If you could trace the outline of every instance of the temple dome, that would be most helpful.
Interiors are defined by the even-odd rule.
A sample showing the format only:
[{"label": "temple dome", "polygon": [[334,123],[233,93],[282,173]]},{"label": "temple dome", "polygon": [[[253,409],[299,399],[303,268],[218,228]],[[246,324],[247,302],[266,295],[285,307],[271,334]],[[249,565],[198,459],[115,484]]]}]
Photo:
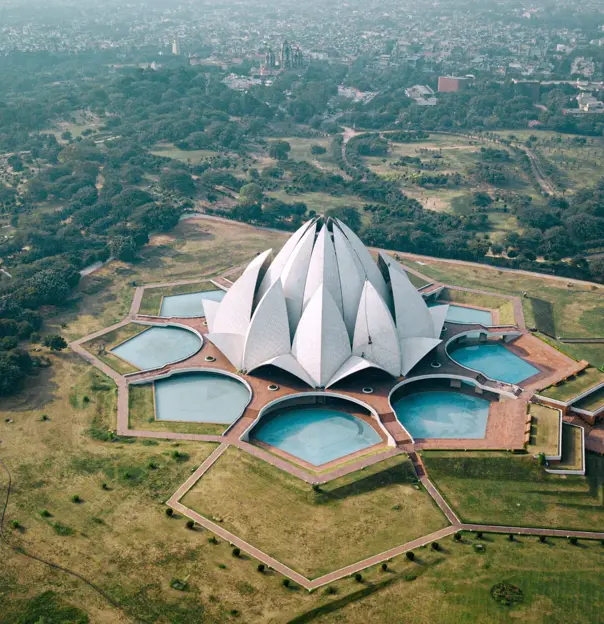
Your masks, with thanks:
[{"label": "temple dome", "polygon": [[381,369],[395,377],[405,375],[441,342],[440,337],[448,306],[428,307],[422,296],[410,282],[406,272],[395,260],[381,252],[377,263],[355,233],[337,219],[316,218],[306,223],[293,234],[271,261],[271,249],[259,255],[249,265],[220,302],[203,300],[209,330],[208,339],[215,344],[238,370],[248,373],[261,366],[272,365],[287,371],[315,388],[326,388],[354,373],[367,368]]}]

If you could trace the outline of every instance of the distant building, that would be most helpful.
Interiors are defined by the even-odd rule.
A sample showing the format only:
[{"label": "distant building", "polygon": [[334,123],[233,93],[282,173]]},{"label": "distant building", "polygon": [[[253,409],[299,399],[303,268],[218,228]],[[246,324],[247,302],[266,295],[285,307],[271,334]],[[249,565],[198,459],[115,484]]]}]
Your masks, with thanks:
[{"label": "distant building", "polygon": [[175,38],[172,43],[172,54],[176,56],[180,56],[181,53],[179,39]]},{"label": "distant building", "polygon": [[541,90],[541,85],[540,81],[534,80],[520,80],[514,79],[513,81],[516,93],[521,96],[530,97],[533,104],[538,103],[540,98]]},{"label": "distant building", "polygon": [[279,57],[279,64],[282,69],[290,69],[300,67],[303,65],[303,55],[299,47],[293,47],[286,39],[282,44]]},{"label": "distant building", "polygon": [[414,100],[417,105],[422,106],[435,106],[438,102],[437,98],[434,96],[434,92],[428,85],[415,85],[415,86],[408,88],[405,92],[408,97]]},{"label": "distant building", "polygon": [[455,93],[466,89],[471,83],[471,78],[467,77],[440,76],[438,80],[438,92],[443,93],[453,92]]},{"label": "distant building", "polygon": [[278,55],[269,47],[264,56],[264,61],[261,68],[262,75],[272,75],[274,70],[292,69],[302,67],[304,62],[304,57],[302,52],[298,46],[294,47],[286,40],[281,45]]},{"label": "distant building", "polygon": [[580,111],[587,113],[604,113],[604,103],[598,100],[594,97],[592,93],[585,92],[580,94],[576,97],[578,105]]}]

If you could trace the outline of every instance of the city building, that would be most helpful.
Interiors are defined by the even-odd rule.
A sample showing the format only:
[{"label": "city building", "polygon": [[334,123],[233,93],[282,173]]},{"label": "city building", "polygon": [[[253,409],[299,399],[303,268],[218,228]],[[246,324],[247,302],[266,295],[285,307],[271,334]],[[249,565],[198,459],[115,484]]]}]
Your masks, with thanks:
[{"label": "city building", "polygon": [[472,79],[468,77],[440,76],[438,80],[438,92],[442,93],[451,92],[458,92],[467,88],[472,83]]},{"label": "city building", "polygon": [[434,92],[428,85],[415,85],[405,90],[405,94],[410,98],[414,100],[417,105],[422,106],[435,106],[438,102],[437,98],[434,96]]}]

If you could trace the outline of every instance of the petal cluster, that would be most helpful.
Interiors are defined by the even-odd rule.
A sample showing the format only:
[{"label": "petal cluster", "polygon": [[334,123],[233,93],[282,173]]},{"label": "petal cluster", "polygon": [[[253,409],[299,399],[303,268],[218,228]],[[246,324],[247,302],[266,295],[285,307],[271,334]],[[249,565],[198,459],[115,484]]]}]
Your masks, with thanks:
[{"label": "petal cluster", "polygon": [[348,376],[367,368],[381,369],[395,377],[405,375],[441,342],[440,337],[448,306],[428,307],[402,267],[386,254],[380,253],[377,263],[358,237],[343,223],[336,219],[314,218],[295,232],[271,261],[271,249],[259,255],[249,265],[220,302],[203,300],[209,331],[208,337],[237,369],[249,373],[262,366],[273,365],[294,375],[314,388],[327,388]]}]

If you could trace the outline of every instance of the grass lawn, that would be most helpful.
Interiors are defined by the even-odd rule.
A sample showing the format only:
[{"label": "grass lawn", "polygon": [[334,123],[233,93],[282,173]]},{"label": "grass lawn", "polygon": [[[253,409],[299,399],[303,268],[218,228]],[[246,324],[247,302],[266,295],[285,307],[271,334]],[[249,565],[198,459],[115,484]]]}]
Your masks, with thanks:
[{"label": "grass lawn", "polygon": [[516,322],[514,317],[513,302],[493,295],[454,290],[445,288],[440,294],[439,298],[442,302],[461,303],[499,311],[499,324],[515,324]]},{"label": "grass lawn", "polygon": [[218,289],[211,282],[202,280],[193,284],[184,284],[175,286],[159,287],[145,290],[143,296],[139,310],[139,314],[154,315],[159,315],[163,297],[200,292]]},{"label": "grass lawn", "polygon": [[419,289],[420,288],[430,283],[430,282],[408,271],[406,273],[409,280],[415,287]]},{"label": "grass lawn", "polygon": [[589,395],[574,405],[575,407],[589,411],[596,411],[601,408],[604,404],[604,388],[601,389]]},{"label": "grass lawn", "polygon": [[[311,138],[291,137],[286,137],[278,139],[269,140],[269,144],[275,141],[286,141],[290,144],[291,150],[288,155],[288,159],[296,161],[305,161],[322,170],[331,172],[335,174],[347,177],[332,159],[331,152],[331,143],[333,139],[330,137],[315,137]],[[322,147],[327,151],[323,154],[319,154],[315,155],[310,152],[313,145],[318,145]],[[278,165],[277,161],[272,162]]]},{"label": "grass lawn", "polygon": [[[414,262],[401,253],[404,262],[434,280],[449,284],[519,296],[524,292],[528,293],[527,298],[523,298],[523,306],[527,327],[535,327],[535,319],[530,297],[535,297],[551,304],[555,327],[555,336],[572,337],[600,337],[604,335],[604,285],[582,286],[574,284],[570,288],[564,280],[554,280],[478,266],[455,264],[436,259],[422,259],[422,265],[414,266]],[[569,344],[553,341],[558,349],[577,359],[585,359],[597,367],[604,365],[604,350],[600,344]]]},{"label": "grass lawn", "polygon": [[129,387],[129,425],[131,429],[148,431],[205,434],[214,435],[220,435],[228,428],[224,425],[204,423],[192,423],[159,421],[155,419],[154,391],[152,383],[142,385],[133,385]]},{"label": "grass lawn", "polygon": [[567,401],[584,392],[590,388],[594,387],[604,382],[604,373],[593,367],[588,367],[582,373],[578,374],[573,378],[563,382],[555,386],[551,386],[539,392],[539,394],[556,400]]},{"label": "grass lawn", "polygon": [[197,164],[212,157],[221,155],[219,152],[211,150],[181,150],[171,143],[158,143],[151,152],[151,153],[158,156],[179,160],[183,162],[191,162],[191,164]]},{"label": "grass lawn", "polygon": [[[604,606],[604,587],[601,581],[601,571],[604,564],[604,549],[596,542],[582,542],[575,547],[564,540],[548,540],[548,544],[541,544],[533,537],[521,537],[512,543],[503,535],[487,535],[480,541],[471,534],[463,534],[463,543],[446,540],[444,554],[436,557],[429,551],[416,552],[423,562],[406,571],[418,576],[411,582],[406,582],[399,561],[392,563],[393,572],[368,581],[356,596],[346,595],[335,596],[333,603],[321,607],[322,616],[311,620],[321,624],[364,624],[368,623],[399,624],[406,622],[421,624],[467,624],[474,623],[507,624],[514,622],[541,624],[546,621],[552,624],[595,624],[600,621]],[[502,580],[522,589],[524,599],[521,604],[511,607],[502,606],[492,599],[490,589]],[[483,553],[476,552],[474,546],[479,543],[486,549]],[[301,618],[287,621],[294,623],[312,621]]]},{"label": "grass lawn", "polygon": [[[82,345],[85,349],[119,373],[124,374],[140,370],[130,363],[110,352],[110,350],[129,339],[149,329],[150,327],[133,323],[129,323],[90,341],[87,342]],[[100,351],[102,347],[106,348],[104,352]]]},{"label": "grass lawn", "polygon": [[306,204],[309,210],[314,210],[318,213],[323,213],[333,208],[346,207],[353,207],[360,208],[365,202],[359,197],[352,195],[335,196],[324,192],[312,192],[292,194],[287,193],[282,190],[277,191],[271,191],[266,193],[267,196],[277,199],[287,203],[302,202]]},{"label": "grass lawn", "polygon": [[549,457],[558,455],[560,434],[560,416],[559,411],[545,406],[534,404],[530,404],[531,424],[531,435],[528,450],[531,455],[535,456],[541,453]]},{"label": "grass lawn", "polygon": [[562,441],[562,457],[559,464],[552,464],[552,468],[563,470],[580,470],[583,464],[582,441],[582,431],[580,427],[570,425],[563,422]]},{"label": "grass lawn", "polygon": [[413,486],[415,478],[410,461],[406,456],[392,458],[369,468],[333,481],[322,487],[322,493],[315,494],[308,484],[242,451],[231,447],[185,497],[183,503],[209,518],[220,518],[224,527],[305,575],[316,577],[446,526],[447,521],[427,494]]},{"label": "grass lawn", "polygon": [[511,455],[506,453],[448,452],[424,452],[423,456],[429,476],[458,513],[463,521],[475,523],[520,526],[529,526],[598,531],[604,530],[604,457],[593,454],[587,456],[587,477],[573,476],[563,477],[546,473],[532,457]]}]

